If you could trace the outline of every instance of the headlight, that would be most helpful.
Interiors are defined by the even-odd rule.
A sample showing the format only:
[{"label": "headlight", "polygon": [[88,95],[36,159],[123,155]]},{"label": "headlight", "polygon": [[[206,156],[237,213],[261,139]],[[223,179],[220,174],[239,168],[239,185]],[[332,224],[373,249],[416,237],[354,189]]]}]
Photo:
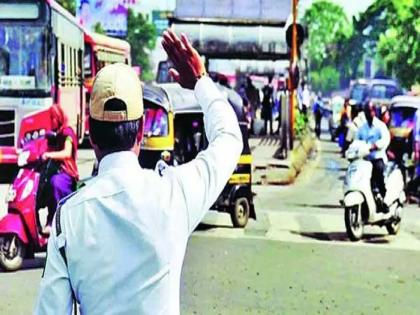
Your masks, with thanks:
[{"label": "headlight", "polygon": [[18,156],[18,160],[17,163],[19,167],[21,167],[27,164],[27,163],[30,153],[29,151],[23,151],[21,152],[20,152]]},{"label": "headlight", "polygon": [[22,200],[27,198],[33,189],[34,182],[32,181],[34,180],[28,180],[28,181],[23,191],[20,199]]},{"label": "headlight", "polygon": [[38,131],[34,131],[32,134],[32,139],[34,140],[38,139],[39,135],[39,132]]},{"label": "headlight", "polygon": [[32,131],[25,133],[24,139],[23,140],[23,144],[32,140],[36,140],[37,139],[40,137],[44,137],[46,134],[46,130],[44,129],[40,129],[38,130]]},{"label": "headlight", "polygon": [[13,187],[12,185],[11,185],[8,190],[7,194],[6,195],[5,201],[8,202],[13,202],[15,200],[16,196],[16,191]]}]

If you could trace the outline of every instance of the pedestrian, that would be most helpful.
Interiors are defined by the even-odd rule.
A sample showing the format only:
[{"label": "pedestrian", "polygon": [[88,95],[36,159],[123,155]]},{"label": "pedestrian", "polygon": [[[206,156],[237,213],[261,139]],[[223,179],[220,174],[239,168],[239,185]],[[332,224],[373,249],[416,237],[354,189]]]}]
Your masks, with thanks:
[{"label": "pedestrian", "polygon": [[70,194],[75,190],[77,181],[79,177],[76,161],[77,157],[78,141],[73,129],[68,124],[68,119],[61,106],[53,105],[50,109],[50,116],[52,129],[55,134],[53,140],[49,142],[48,152],[43,153],[42,158],[44,161],[51,160],[56,164],[57,168],[48,181],[49,184],[46,189],[47,193],[47,202],[48,212],[46,225],[43,229],[43,234],[50,234],[52,221],[59,201]]},{"label": "pedestrian", "polygon": [[274,105],[273,95],[274,91],[272,85],[271,87],[272,77],[270,76],[269,75],[267,84],[263,87],[262,91],[263,95],[262,108],[262,117],[264,121],[264,123],[265,133],[268,134],[268,125],[268,123],[270,128],[270,132],[269,134],[272,135],[273,133],[273,103]]},{"label": "pedestrian", "polygon": [[300,100],[300,104],[301,104],[300,108],[300,112],[305,116],[307,116],[307,109],[309,108],[310,104],[310,92],[308,88],[308,85],[304,82],[302,82],[301,86]]},{"label": "pedestrian", "polygon": [[283,116],[282,118],[283,111],[283,107],[287,105],[285,101],[286,92],[285,88],[284,81],[279,81],[278,88],[276,95],[276,99],[278,106],[277,105],[278,110],[277,123],[277,128],[275,132],[278,136],[280,134],[281,126],[282,126],[282,122]]},{"label": "pedestrian", "polygon": [[73,296],[83,314],[179,314],[181,270],[189,237],[220,193],[234,170],[242,150],[242,138],[237,118],[232,108],[213,82],[207,75],[202,59],[183,34],[180,40],[171,30],[164,32],[162,44],[174,66],[169,70],[172,76],[183,88],[193,89],[204,114],[204,120],[209,146],[190,162],[177,167],[167,167],[161,175],[151,170],[141,169],[137,160],[143,136],[143,103],[141,82],[132,68],[124,64],[107,65],[97,74],[93,86],[90,108],[90,139],[99,163],[98,175],[72,196],[61,203],[56,215],[48,245],[48,255],[34,314],[71,314]]},{"label": "pedestrian", "polygon": [[313,106],[313,112],[315,120],[315,133],[317,138],[320,139],[321,129],[321,122],[323,113],[322,112],[322,96],[321,92],[319,92],[317,98],[314,103]]},{"label": "pedestrian", "polygon": [[343,108],[341,112],[340,113],[340,121],[339,130],[338,135],[339,133],[339,142],[341,145],[341,151],[342,157],[345,157],[345,154],[350,144],[351,143],[347,140],[347,136],[349,127],[348,127],[351,122],[351,115],[350,100],[351,99],[347,98],[344,101]]},{"label": "pedestrian", "polygon": [[252,127],[253,127],[257,112],[259,110],[260,104],[260,97],[258,89],[256,88],[252,82],[252,81],[251,77],[247,77],[246,93],[250,106],[252,122],[251,123]]}]

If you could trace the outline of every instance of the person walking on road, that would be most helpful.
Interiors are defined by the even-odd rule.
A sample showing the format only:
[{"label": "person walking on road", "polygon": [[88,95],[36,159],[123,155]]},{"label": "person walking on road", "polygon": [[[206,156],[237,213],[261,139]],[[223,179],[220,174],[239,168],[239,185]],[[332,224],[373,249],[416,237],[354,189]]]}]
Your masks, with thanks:
[{"label": "person walking on road", "polygon": [[35,314],[71,314],[73,300],[78,302],[82,314],[180,314],[180,290],[181,270],[189,237],[220,193],[234,170],[242,150],[242,138],[237,118],[231,106],[206,73],[205,67],[199,55],[184,34],[180,38],[171,31],[166,31],[163,36],[162,44],[174,66],[169,72],[183,88],[193,89],[204,114],[204,122],[209,142],[208,148],[190,162],[177,167],[167,167],[162,174],[139,167],[138,156],[143,136],[143,108],[141,83],[131,66],[115,64],[104,67],[95,77],[90,107],[90,139],[99,162],[98,175],[72,196],[61,202],[56,214],[48,246],[47,260],[35,309]]},{"label": "person walking on road", "polygon": [[[263,87],[262,91],[263,95],[262,108],[262,117],[264,121],[264,125],[265,131],[266,134],[273,134],[273,112],[272,114],[274,101],[273,100],[273,95],[274,91],[272,86],[271,85],[272,77],[268,77],[268,81],[266,85]],[[268,131],[268,123],[270,127],[270,133]]]},{"label": "person walking on road", "polygon": [[315,120],[315,133],[317,138],[320,139],[321,131],[322,110],[322,101],[321,94],[319,94],[313,105],[313,112]]},{"label": "person walking on road", "polygon": [[252,118],[251,127],[253,127],[254,120],[258,117],[256,117],[258,111],[260,107],[260,97],[258,89],[256,88],[252,82],[252,81],[251,77],[247,77],[246,94],[248,100],[250,104],[251,116]]}]

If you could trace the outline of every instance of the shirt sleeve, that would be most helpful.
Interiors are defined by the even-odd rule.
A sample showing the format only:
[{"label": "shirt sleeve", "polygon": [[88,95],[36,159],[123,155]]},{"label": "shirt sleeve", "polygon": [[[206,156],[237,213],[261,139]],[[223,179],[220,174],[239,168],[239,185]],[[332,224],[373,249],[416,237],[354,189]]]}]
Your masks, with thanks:
[{"label": "shirt sleeve", "polygon": [[46,264],[40,286],[40,291],[37,300],[34,312],[35,315],[62,314],[64,315],[72,313],[72,296],[68,273],[63,257],[60,254],[58,247],[55,226],[55,220],[54,218],[51,234],[48,243]]},{"label": "shirt sleeve", "polygon": [[197,82],[195,89],[195,95],[204,112],[204,123],[209,145],[207,149],[199,153],[194,160],[178,167],[171,168],[169,172],[180,189],[182,196],[182,204],[184,205],[188,218],[188,232],[191,233],[202,219],[207,211],[212,205],[223,189],[234,170],[240,157],[243,145],[242,135],[240,131],[238,121],[233,109],[226,99],[217,88],[210,78],[204,77]]},{"label": "shirt sleeve", "polygon": [[382,137],[378,140],[377,140],[375,144],[378,148],[379,149],[384,149],[384,150],[389,146],[390,142],[390,135],[389,131],[387,127],[384,123],[381,122],[378,127],[379,127],[381,136]]}]

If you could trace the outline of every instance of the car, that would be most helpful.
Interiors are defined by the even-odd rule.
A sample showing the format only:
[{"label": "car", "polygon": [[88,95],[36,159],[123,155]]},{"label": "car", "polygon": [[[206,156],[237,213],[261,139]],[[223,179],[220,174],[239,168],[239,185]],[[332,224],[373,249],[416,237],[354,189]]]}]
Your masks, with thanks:
[{"label": "car", "polygon": [[391,103],[391,99],[395,96],[403,94],[402,90],[398,83],[394,79],[382,78],[377,78],[373,79],[360,79],[356,80],[353,84],[351,84],[349,96],[350,100],[354,102],[358,105],[362,105],[368,99],[372,100],[375,105],[379,107],[383,105],[389,107]]}]

